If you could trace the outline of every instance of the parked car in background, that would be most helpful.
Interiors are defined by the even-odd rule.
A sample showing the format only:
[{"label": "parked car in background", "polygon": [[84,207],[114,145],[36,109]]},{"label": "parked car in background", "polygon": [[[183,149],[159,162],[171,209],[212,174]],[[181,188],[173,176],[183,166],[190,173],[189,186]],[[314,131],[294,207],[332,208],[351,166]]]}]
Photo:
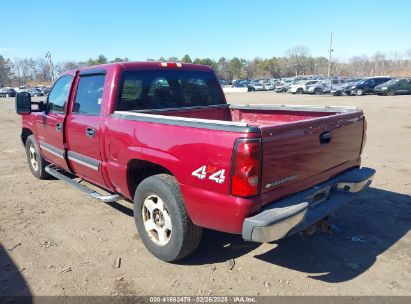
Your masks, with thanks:
[{"label": "parked car in background", "polygon": [[345,81],[340,79],[332,79],[328,81],[325,81],[325,86],[323,89],[323,93],[329,93],[335,95],[342,95],[337,92],[341,92],[342,89],[345,83]]},{"label": "parked car in background", "polygon": [[333,89],[331,93],[334,95],[338,96],[343,95],[347,95],[346,91],[347,87],[351,86],[362,80],[363,79],[355,78],[350,78],[346,79],[343,79],[343,83],[340,88]]},{"label": "parked car in background", "polygon": [[307,81],[301,81],[291,85],[288,90],[289,93],[298,94],[300,94],[305,93],[309,86],[314,85],[320,81],[317,80],[311,80]]},{"label": "parked car in background", "polygon": [[278,80],[274,82],[271,82],[274,88],[274,89],[279,86],[283,84],[280,80]]},{"label": "parked car in background", "polygon": [[384,83],[392,79],[392,77],[373,77],[371,78],[365,79],[358,82],[346,88],[345,91],[348,95],[355,95],[360,96],[365,94],[374,93],[374,88],[379,85]]},{"label": "parked car in background", "polygon": [[45,95],[41,89],[37,88],[33,88],[27,91],[31,94],[30,95],[34,97],[43,96]]},{"label": "parked car in background", "polygon": [[44,95],[48,95],[51,89],[50,87],[46,87],[42,89],[42,90],[44,94]]},{"label": "parked car in background", "polygon": [[264,86],[261,82],[257,81],[253,81],[251,82],[247,85],[248,89],[248,91],[262,91],[264,90]]},{"label": "parked car in background", "polygon": [[15,97],[17,92],[16,91],[15,89],[11,88],[10,88],[5,87],[0,89],[0,97]]},{"label": "parked car in background", "polygon": [[277,93],[282,93],[287,92],[289,88],[293,83],[293,79],[283,79],[280,84],[275,87],[274,91]]},{"label": "parked car in background", "polygon": [[313,84],[308,85],[305,91],[305,93],[318,95],[321,94],[326,93],[330,93],[334,95],[339,95],[338,92],[341,92],[342,88],[344,84],[344,80],[336,79],[330,79],[332,80],[328,80],[318,81]]},{"label": "parked car in background", "polygon": [[269,81],[265,81],[263,82],[264,90],[274,90],[274,88],[273,84]]},{"label": "parked car in background", "polygon": [[237,82],[233,82],[232,85],[235,88],[242,88],[247,87],[247,82],[243,81],[235,81]]},{"label": "parked car in background", "polygon": [[223,79],[219,79],[219,82],[222,87],[227,86],[229,84],[228,81],[227,81]]},{"label": "parked car in background", "polygon": [[272,78],[268,80],[273,84],[274,88],[276,86],[274,85],[280,82],[280,80],[275,78]]},{"label": "parked car in background", "polygon": [[316,83],[312,84],[306,85],[305,93],[308,94],[312,94],[319,95],[323,93],[323,87],[325,87],[325,81],[317,81]]},{"label": "parked car in background", "polygon": [[398,94],[411,94],[411,78],[395,78],[397,79],[392,79],[385,83],[378,85],[374,88],[374,93],[380,95],[385,95],[392,96]]}]

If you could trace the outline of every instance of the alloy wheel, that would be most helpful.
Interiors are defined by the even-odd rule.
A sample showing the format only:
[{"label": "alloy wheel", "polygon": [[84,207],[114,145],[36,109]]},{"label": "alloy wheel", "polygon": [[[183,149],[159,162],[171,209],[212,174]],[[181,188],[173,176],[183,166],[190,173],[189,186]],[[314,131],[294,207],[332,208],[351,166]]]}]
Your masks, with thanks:
[{"label": "alloy wheel", "polygon": [[169,213],[163,201],[159,196],[154,194],[150,195],[144,200],[142,208],[142,217],[145,229],[147,234],[154,243],[158,245],[163,246],[167,245],[170,240],[172,231],[171,218]]}]

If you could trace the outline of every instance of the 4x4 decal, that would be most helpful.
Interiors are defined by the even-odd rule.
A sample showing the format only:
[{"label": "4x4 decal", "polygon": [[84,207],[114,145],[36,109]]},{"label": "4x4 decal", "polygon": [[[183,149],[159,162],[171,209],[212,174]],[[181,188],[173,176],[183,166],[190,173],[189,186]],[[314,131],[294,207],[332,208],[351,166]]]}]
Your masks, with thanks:
[{"label": "4x4 decal", "polygon": [[[222,184],[225,180],[225,169],[222,169],[212,174],[207,178],[219,184]],[[207,176],[207,167],[208,166],[204,165],[203,166],[199,168],[192,172],[192,176],[194,176],[202,180],[206,178]]]}]

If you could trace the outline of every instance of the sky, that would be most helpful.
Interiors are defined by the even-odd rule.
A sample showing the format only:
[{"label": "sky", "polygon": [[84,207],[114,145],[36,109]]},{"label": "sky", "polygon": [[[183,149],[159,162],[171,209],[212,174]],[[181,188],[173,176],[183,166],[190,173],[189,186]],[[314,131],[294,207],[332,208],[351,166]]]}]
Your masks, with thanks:
[{"label": "sky", "polygon": [[223,56],[227,58],[239,57],[247,59],[284,56],[287,50],[298,45],[306,45],[313,56],[328,56],[330,33],[334,36],[333,57],[345,60],[355,55],[372,55],[379,50],[390,55],[411,49],[411,0],[405,0],[356,0],[337,1],[333,0],[285,0],[281,1],[271,0],[246,1],[238,0],[185,0],[156,0],[146,1],[106,0],[34,1],[25,0],[13,1],[7,0],[1,2],[1,11],[14,13],[1,14],[0,26],[2,30],[0,42],[0,54],[7,58],[26,57],[36,58],[43,57],[47,51],[51,52],[53,61],[84,60],[103,54],[110,60],[116,57],[127,57],[132,60],[175,56],[180,58],[188,53],[193,59],[197,57],[217,59]]}]

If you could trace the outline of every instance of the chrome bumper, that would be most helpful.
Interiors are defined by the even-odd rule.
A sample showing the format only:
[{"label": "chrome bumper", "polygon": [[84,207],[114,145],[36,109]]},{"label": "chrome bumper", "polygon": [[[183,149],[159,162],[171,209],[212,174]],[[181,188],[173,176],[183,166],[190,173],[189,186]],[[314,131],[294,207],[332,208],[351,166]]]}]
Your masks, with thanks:
[{"label": "chrome bumper", "polygon": [[357,199],[363,191],[370,185],[375,174],[375,170],[368,168],[357,168],[341,174],[325,182],[281,200],[274,202],[269,205],[264,207],[263,211],[254,216],[245,219],[243,224],[242,235],[244,240],[258,242],[271,242],[296,233],[301,231],[332,213],[343,205]]}]

